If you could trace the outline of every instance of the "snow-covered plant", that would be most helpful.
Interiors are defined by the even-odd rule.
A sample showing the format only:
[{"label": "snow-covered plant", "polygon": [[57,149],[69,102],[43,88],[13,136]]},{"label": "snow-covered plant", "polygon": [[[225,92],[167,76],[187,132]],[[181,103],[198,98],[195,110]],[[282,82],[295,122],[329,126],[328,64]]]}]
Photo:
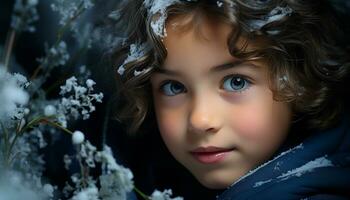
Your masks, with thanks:
[{"label": "snow-covered plant", "polygon": [[[56,67],[66,65],[70,57],[67,44],[62,40],[67,28],[73,21],[77,19],[82,12],[93,5],[87,1],[73,1],[80,5],[78,11],[68,17],[66,23],[59,31],[56,42],[50,47],[46,45],[45,55],[38,60],[40,65],[30,78],[20,74],[9,72],[11,65],[10,61],[15,42],[16,37],[18,33],[26,31],[32,32],[36,31],[33,23],[39,18],[36,8],[40,1],[36,0],[16,0],[14,8],[10,30],[0,64],[0,158],[0,166],[1,176],[0,187],[1,197],[8,197],[8,199],[43,199],[54,198],[54,191],[57,187],[51,186],[49,183],[41,184],[46,178],[42,177],[45,169],[45,162],[42,151],[48,144],[44,135],[52,132],[52,126],[69,132],[66,128],[67,123],[80,117],[87,119],[95,109],[94,102],[102,102],[103,93],[92,93],[95,82],[91,79],[87,79],[85,86],[80,86],[72,78],[67,80],[67,83],[72,85],[62,86],[61,97],[48,99],[46,97],[46,93],[42,87],[50,76],[50,72]],[[63,116],[66,120],[64,126],[59,123],[59,118]],[[69,119],[69,115],[75,115]],[[3,184],[8,182],[14,184]],[[16,193],[10,191],[20,191]]]},{"label": "snow-covered plant", "polygon": [[60,94],[62,97],[58,104],[57,113],[59,122],[63,127],[67,127],[67,118],[73,117],[76,121],[81,115],[84,120],[89,118],[91,113],[96,109],[93,102],[97,102],[102,103],[103,94],[101,93],[95,94],[97,93],[92,93],[94,89],[92,87],[96,84],[93,80],[89,79],[86,80],[86,86],[82,86],[77,83],[77,78],[73,76],[72,78],[67,79],[65,84],[59,88],[61,89]]},{"label": "snow-covered plant", "polygon": [[[105,145],[102,151],[97,151],[97,148],[88,141],[84,141],[84,134],[79,131],[75,131],[72,136],[72,142],[76,145],[78,153],[74,156],[69,156],[67,155],[65,160],[67,167],[72,163],[72,159],[76,159],[83,170],[80,174],[75,174],[72,179],[74,186],[71,186],[68,182],[65,191],[66,195],[69,196],[69,193],[73,193],[73,199],[80,199],[80,196],[95,196],[88,199],[102,199],[106,200],[111,199],[126,199],[128,193],[131,192],[134,186],[133,181],[133,174],[129,169],[117,164],[110,147]],[[89,174],[90,168],[95,168],[98,162],[101,167],[102,173],[96,181]],[[97,188],[96,183],[99,181],[100,189]]]},{"label": "snow-covered plant", "polygon": [[[64,161],[68,169],[71,164],[73,159],[77,161],[81,167],[81,172],[73,175],[72,180],[73,186],[68,182],[64,190],[67,198],[72,192],[73,194],[72,200],[83,200],[87,199],[95,200],[99,199],[106,200],[126,200],[128,195],[134,188],[144,199],[151,200],[182,200],[182,197],[171,198],[172,194],[172,190],[166,190],[162,192],[155,190],[151,196],[147,196],[137,189],[134,185],[132,172],[127,168],[117,163],[109,146],[104,145],[102,150],[100,151],[88,141],[84,139],[84,134],[80,131],[75,131],[72,135],[72,143],[76,145],[78,154],[70,156],[66,155]],[[102,173],[97,180],[96,180],[91,177],[89,173],[93,167],[94,169],[98,164],[101,168]],[[100,188],[96,187],[100,184]]]},{"label": "snow-covered plant", "polygon": [[[51,0],[51,9],[60,15],[59,26],[55,42],[45,44],[45,54],[36,59],[38,66],[30,76],[16,72],[12,72],[15,58],[12,54],[19,33],[26,32],[32,33],[36,31],[34,24],[39,18],[37,7],[41,2],[38,0],[15,0],[11,24],[4,50],[0,49],[1,58],[0,63],[0,197],[6,199],[27,199],[31,200],[58,199],[63,194],[68,198],[74,200],[100,200],[127,199],[130,192],[135,191],[144,199],[165,200],[171,199],[172,192],[168,189],[160,193],[157,189],[150,197],[144,194],[134,186],[133,173],[127,168],[118,164],[110,147],[103,143],[101,151],[90,142],[82,131],[70,131],[75,120],[88,120],[96,108],[95,103],[102,103],[103,93],[95,91],[96,82],[90,78],[91,73],[85,65],[79,65],[78,73],[63,81],[59,80],[51,86],[49,80],[57,78],[52,76],[54,70],[72,65],[72,60],[81,52],[79,48],[91,48],[92,37],[96,37],[96,34],[90,34],[93,26],[89,23],[79,23],[79,18],[96,4],[94,0]],[[66,181],[66,187],[62,189],[49,183],[47,178],[43,177],[46,162],[43,152],[50,147],[56,137],[62,136],[62,132],[71,136],[72,145],[76,150],[74,154],[63,156],[66,169],[72,171],[71,179]],[[126,61],[126,63],[143,56],[146,49],[146,44],[136,44],[130,47],[130,54]],[[68,31],[72,31],[73,39],[77,40],[78,47],[71,47],[66,36]],[[146,3],[155,12],[162,12],[150,2]],[[101,171],[99,175],[91,173],[94,169]],[[135,76],[144,72],[135,70]],[[71,167],[73,163],[78,164],[78,168]],[[52,91],[58,91],[56,95],[52,95]],[[166,1],[165,6],[169,5],[170,1]],[[173,198],[177,200],[182,198]]]},{"label": "snow-covered plant", "polygon": [[56,0],[56,2],[51,4],[51,6],[52,10],[58,12],[60,16],[60,19],[59,24],[63,26],[64,26],[69,23],[70,23],[71,19],[75,17],[78,13],[79,15],[87,9],[89,9],[94,6],[94,2],[91,0]]},{"label": "snow-covered plant", "polygon": [[29,98],[28,94],[25,90],[26,87],[28,87],[29,83],[25,77],[17,73],[11,74],[5,71],[3,65],[0,65],[0,120],[3,125],[9,126],[13,125],[13,119],[22,119],[25,112],[25,107],[28,102]]},{"label": "snow-covered plant", "polygon": [[37,6],[39,2],[39,0],[16,0],[14,5],[14,9],[12,17],[11,27],[18,31],[25,31],[34,32],[36,27],[32,24],[35,22],[39,19],[39,16],[37,10]]},{"label": "snow-covered plant", "polygon": [[36,177],[29,177],[22,174],[16,171],[6,170],[8,171],[0,171],[0,189],[1,199],[20,199],[33,200],[48,199],[52,198],[54,194],[55,187],[49,184],[42,184],[40,178]]}]

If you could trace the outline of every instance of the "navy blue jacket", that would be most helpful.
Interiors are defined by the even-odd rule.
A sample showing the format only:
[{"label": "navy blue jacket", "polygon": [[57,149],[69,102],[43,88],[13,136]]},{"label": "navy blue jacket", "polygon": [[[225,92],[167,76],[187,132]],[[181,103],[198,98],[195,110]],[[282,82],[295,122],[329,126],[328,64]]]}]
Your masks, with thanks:
[{"label": "navy blue jacket", "polygon": [[350,199],[350,121],[349,117],[345,117],[336,128],[331,129],[313,134],[298,145],[288,150],[281,153],[273,159],[267,162],[249,173],[236,182],[221,194],[218,198],[220,200],[228,200],[232,199],[236,200],[257,199],[261,200],[266,199],[275,199],[296,200],[303,199],[314,200],[329,199],[331,200]]}]

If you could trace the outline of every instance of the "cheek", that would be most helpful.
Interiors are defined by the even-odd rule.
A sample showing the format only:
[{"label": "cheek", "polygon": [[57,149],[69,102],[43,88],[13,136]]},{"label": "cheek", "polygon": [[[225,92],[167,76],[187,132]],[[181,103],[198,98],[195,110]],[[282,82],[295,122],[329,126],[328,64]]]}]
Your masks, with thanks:
[{"label": "cheek", "polygon": [[168,109],[161,106],[155,106],[156,110],[157,121],[159,130],[163,139],[167,144],[172,141],[179,137],[179,133],[181,133],[184,125],[183,120],[182,112],[178,109]]},{"label": "cheek", "polygon": [[158,123],[159,129],[162,135],[168,137],[174,137],[175,134],[176,136],[176,130],[178,126],[178,122],[177,117],[176,115],[162,114],[157,117],[158,119]]},{"label": "cheek", "polygon": [[268,117],[266,114],[266,112],[262,107],[249,105],[251,106],[244,107],[239,109],[237,115],[231,117],[231,122],[230,122],[234,127],[234,128],[240,136],[245,138],[252,139],[256,139],[260,138],[262,134],[261,133],[266,131],[268,127]]},{"label": "cheek", "polygon": [[231,117],[231,124],[235,127],[233,127],[241,137],[246,139],[252,142],[256,142],[270,140],[280,140],[286,133],[289,126],[289,111],[286,106],[276,102],[272,101],[266,101],[263,103],[259,102],[254,104],[251,104],[241,108],[238,110],[239,114]]},{"label": "cheek", "polygon": [[289,114],[288,110],[284,107],[273,105],[269,105],[267,104],[263,106],[252,106],[248,109],[242,110],[236,119],[232,119],[232,129],[239,139],[241,146],[242,152],[249,157],[252,163],[257,164],[269,158],[280,146],[284,141],[287,135],[290,121]]}]

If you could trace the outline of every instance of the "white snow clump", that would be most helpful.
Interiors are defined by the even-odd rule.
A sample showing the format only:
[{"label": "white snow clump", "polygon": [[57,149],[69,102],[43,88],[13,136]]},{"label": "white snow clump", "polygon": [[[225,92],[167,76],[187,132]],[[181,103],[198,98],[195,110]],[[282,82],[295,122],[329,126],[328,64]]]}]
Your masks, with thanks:
[{"label": "white snow clump", "polygon": [[156,190],[153,192],[150,198],[152,200],[184,200],[182,199],[184,198],[180,197],[171,198],[172,192],[172,190],[170,189],[166,190],[163,191],[163,192]]},{"label": "white snow clump", "polygon": [[130,62],[138,59],[144,56],[146,52],[145,53],[147,46],[146,42],[141,44],[131,44],[130,46],[130,50],[128,56],[121,66],[118,69],[118,73],[121,75],[123,75],[125,71],[125,64],[129,63]]},{"label": "white snow clump", "polygon": [[72,135],[72,143],[76,145],[83,143],[85,138],[84,134],[80,131],[75,131]]},{"label": "white snow clump", "polygon": [[23,118],[25,108],[23,107],[29,102],[29,95],[25,89],[29,84],[29,83],[25,77],[19,74],[11,74],[5,71],[4,67],[0,64],[0,118],[2,123],[6,123],[9,119],[19,119]]},{"label": "white snow clump", "polygon": [[[270,11],[263,19],[251,20],[249,23],[249,25],[251,29],[251,31],[254,31],[259,30],[266,25],[276,21],[280,21],[281,20],[287,16],[290,16],[293,12],[292,8],[288,7],[290,6],[283,7],[277,6],[277,7]],[[277,32],[270,32],[273,33],[279,33]]]},{"label": "white snow clump", "polygon": [[165,23],[167,17],[166,10],[169,6],[173,5],[180,2],[179,0],[146,0],[144,1],[144,5],[148,10],[148,15],[150,16],[154,16],[155,14],[159,14],[159,16],[157,16],[157,19],[151,22],[151,26],[154,33],[160,37],[164,37],[166,36]]}]

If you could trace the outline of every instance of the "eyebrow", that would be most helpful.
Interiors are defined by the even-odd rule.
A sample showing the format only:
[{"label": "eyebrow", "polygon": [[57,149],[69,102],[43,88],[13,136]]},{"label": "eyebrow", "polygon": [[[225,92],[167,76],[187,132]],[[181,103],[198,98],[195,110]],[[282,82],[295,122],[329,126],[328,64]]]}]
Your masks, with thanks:
[{"label": "eyebrow", "polygon": [[[210,72],[217,72],[222,71],[239,66],[242,64],[248,64],[244,66],[255,68],[259,67],[258,66],[251,63],[247,63],[246,61],[241,60],[237,60],[235,61],[226,63],[215,66],[210,69]],[[179,76],[180,74],[179,72],[163,68],[155,68],[157,69],[153,72],[155,73],[159,73],[168,75]]]}]

